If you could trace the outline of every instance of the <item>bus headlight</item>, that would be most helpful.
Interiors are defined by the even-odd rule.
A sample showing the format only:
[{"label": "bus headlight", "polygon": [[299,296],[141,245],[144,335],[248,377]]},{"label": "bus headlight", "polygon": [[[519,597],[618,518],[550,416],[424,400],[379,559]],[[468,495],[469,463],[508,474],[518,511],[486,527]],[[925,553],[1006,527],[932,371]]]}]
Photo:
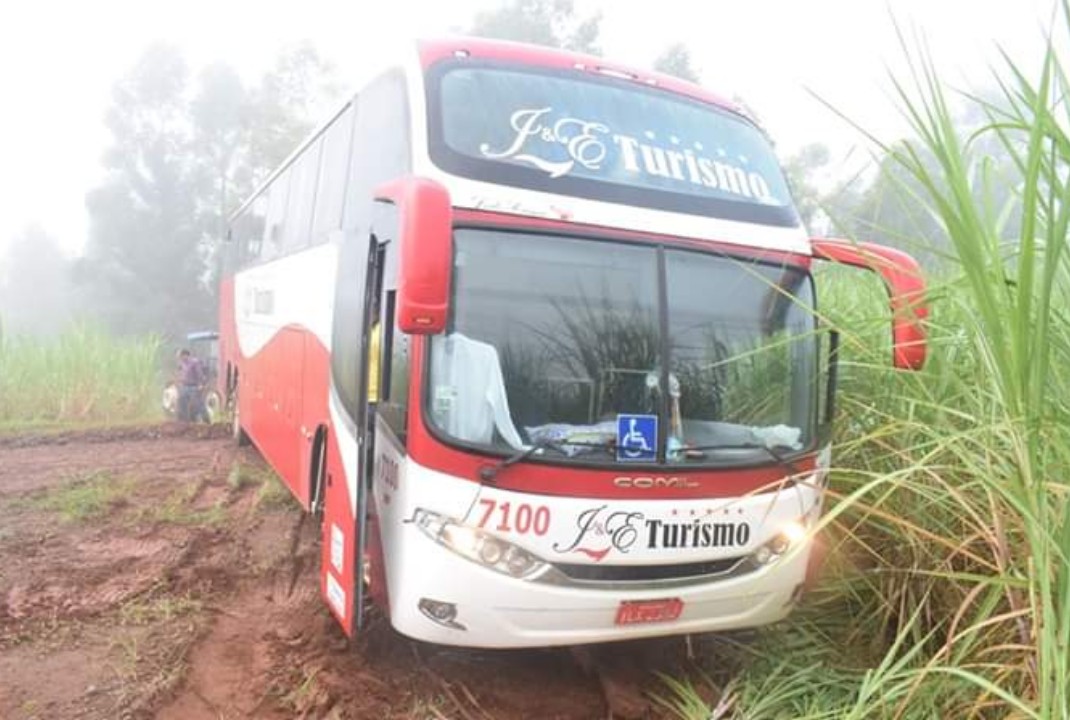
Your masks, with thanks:
[{"label": "bus headlight", "polygon": [[542,579],[546,574],[555,571],[552,566],[524,549],[501,538],[430,511],[420,509],[415,512],[412,520],[425,535],[458,554],[485,567],[515,578],[531,581]]},{"label": "bus headlight", "polygon": [[794,521],[785,524],[779,533],[755,550],[750,556],[751,562],[760,567],[771,564],[793,549],[804,543],[807,538],[807,529],[802,521]]}]

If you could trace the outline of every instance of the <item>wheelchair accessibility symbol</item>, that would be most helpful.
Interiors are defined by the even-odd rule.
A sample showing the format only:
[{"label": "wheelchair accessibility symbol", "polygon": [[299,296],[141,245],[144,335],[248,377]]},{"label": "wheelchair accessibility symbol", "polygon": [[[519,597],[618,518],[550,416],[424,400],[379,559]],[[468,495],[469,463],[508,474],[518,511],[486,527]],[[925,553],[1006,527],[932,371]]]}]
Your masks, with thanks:
[{"label": "wheelchair accessibility symbol", "polygon": [[658,418],[654,415],[623,415],[617,415],[617,461],[652,461],[656,459],[656,443]]}]

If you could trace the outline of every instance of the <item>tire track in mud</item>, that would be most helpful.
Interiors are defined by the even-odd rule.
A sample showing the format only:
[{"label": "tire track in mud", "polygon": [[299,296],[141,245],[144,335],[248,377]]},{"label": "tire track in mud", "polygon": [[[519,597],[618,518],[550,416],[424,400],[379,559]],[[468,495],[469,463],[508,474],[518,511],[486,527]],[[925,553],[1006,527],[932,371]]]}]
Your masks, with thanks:
[{"label": "tire track in mud", "polygon": [[[680,639],[640,646],[512,651],[462,650],[421,644],[398,635],[374,608],[365,631],[352,643],[345,638],[318,595],[319,529],[295,504],[260,503],[261,482],[273,482],[254,449],[233,447],[222,430],[168,425],[0,441],[0,677],[0,717],[169,718],[459,718],[465,720],[548,718],[661,717],[644,692],[651,688],[651,670],[677,670],[684,645]],[[130,493],[106,512],[78,522],[65,522],[38,502],[89,473],[130,480]],[[231,472],[235,462],[252,469],[248,483]]]},{"label": "tire track in mud", "polygon": [[[79,717],[93,718],[146,717],[181,678],[187,652],[204,625],[198,609],[205,599],[231,583],[211,570],[226,564],[219,551],[232,545],[221,528],[192,523],[194,509],[180,502],[196,481],[225,485],[226,473],[215,471],[223,459],[237,456],[213,429],[160,426],[110,434],[96,430],[83,440],[76,434],[0,438],[0,677],[0,718]],[[97,508],[93,493],[98,488],[110,499]],[[168,508],[175,516],[166,517],[160,508]],[[67,516],[67,506],[80,513]]]}]

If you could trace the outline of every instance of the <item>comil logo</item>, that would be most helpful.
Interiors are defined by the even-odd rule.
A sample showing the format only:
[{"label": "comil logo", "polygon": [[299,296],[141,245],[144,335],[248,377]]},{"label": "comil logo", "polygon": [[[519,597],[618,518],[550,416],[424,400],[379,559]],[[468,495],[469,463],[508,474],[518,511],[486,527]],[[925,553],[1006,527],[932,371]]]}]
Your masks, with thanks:
[{"label": "comil logo", "polygon": [[510,126],[514,133],[512,141],[505,148],[495,149],[486,141],[479,146],[480,154],[487,159],[527,163],[545,172],[553,179],[573,174],[589,177],[602,175],[619,180],[627,175],[673,180],[768,204],[778,204],[765,177],[750,166],[749,159],[742,155],[732,156],[722,148],[707,148],[700,142],[690,142],[671,134],[663,144],[654,132],[647,130],[642,137],[616,132],[601,122],[572,117],[554,118],[553,107],[517,109],[510,117]]},{"label": "comil logo", "polygon": [[613,479],[613,483],[616,487],[623,488],[646,489],[682,489],[699,487],[699,483],[691,479],[674,476],[670,477],[658,476],[619,476]]}]

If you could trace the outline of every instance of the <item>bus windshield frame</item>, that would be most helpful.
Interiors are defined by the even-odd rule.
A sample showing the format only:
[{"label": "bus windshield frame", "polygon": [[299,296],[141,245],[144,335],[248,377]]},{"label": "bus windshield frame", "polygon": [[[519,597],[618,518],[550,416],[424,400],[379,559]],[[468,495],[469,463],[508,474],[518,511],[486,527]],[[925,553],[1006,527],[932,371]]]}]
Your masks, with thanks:
[{"label": "bus windshield frame", "polygon": [[727,109],[652,86],[587,71],[540,68],[498,61],[456,59],[437,62],[427,71],[426,84],[430,160],[439,168],[456,176],[503,185],[637,207],[778,227],[801,227],[787,183],[767,135],[748,119]]},{"label": "bus windshield frame", "polygon": [[[426,354],[422,393],[426,426],[433,436],[446,444],[482,454],[509,456],[542,444],[530,459],[558,464],[620,468],[622,464],[678,469],[756,465],[812,451],[818,441],[818,344],[813,280],[806,266],[660,243],[648,243],[494,227],[457,227],[449,319],[446,333],[432,337]],[[650,455],[637,458],[621,455],[619,423],[622,417],[645,416],[656,426]]]}]

